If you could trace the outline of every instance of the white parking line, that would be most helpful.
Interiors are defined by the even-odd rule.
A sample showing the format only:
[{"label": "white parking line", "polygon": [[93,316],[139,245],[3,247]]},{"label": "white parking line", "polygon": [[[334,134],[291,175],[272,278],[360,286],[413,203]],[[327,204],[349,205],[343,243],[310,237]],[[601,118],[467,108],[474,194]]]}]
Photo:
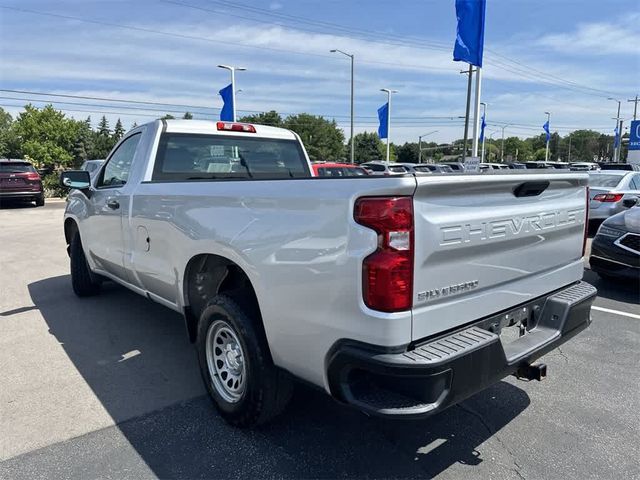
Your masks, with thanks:
[{"label": "white parking line", "polygon": [[636,319],[640,319],[640,315],[630,313],[611,309],[601,307],[593,306],[592,307],[593,311],[594,310],[615,314],[632,318]]}]

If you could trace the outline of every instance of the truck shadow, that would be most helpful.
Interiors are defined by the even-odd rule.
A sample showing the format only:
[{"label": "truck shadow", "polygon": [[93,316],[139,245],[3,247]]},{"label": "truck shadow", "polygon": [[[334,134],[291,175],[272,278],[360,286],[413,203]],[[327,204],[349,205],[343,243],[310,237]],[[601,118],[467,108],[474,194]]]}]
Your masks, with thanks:
[{"label": "truck shadow", "polygon": [[[400,422],[367,417],[352,409],[339,405],[323,393],[299,384],[291,405],[285,413],[269,425],[252,431],[234,429],[223,422],[206,396],[200,378],[194,349],[187,340],[181,316],[113,284],[105,284],[102,295],[79,300],[72,294],[69,276],[58,276],[33,283],[28,286],[31,297],[55,337],[137,454],[159,478],[185,478],[310,477],[325,478],[348,477],[399,478],[422,478],[434,476],[455,464],[477,465],[484,461],[480,446],[526,409],[530,402],[527,393],[507,382],[501,382],[457,406],[424,421]],[[105,460],[115,477],[131,474],[130,465]],[[98,463],[95,458],[83,459],[89,466]]]}]

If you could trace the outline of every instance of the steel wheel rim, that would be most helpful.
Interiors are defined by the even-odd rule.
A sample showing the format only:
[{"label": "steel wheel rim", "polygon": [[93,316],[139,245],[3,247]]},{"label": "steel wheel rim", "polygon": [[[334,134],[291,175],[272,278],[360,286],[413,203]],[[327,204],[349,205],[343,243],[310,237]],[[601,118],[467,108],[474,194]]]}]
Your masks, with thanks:
[{"label": "steel wheel rim", "polygon": [[245,356],[239,339],[229,324],[221,319],[211,323],[207,333],[206,344],[206,358],[210,378],[213,389],[225,400],[230,403],[236,403],[241,399],[244,393],[246,384],[246,371]]}]

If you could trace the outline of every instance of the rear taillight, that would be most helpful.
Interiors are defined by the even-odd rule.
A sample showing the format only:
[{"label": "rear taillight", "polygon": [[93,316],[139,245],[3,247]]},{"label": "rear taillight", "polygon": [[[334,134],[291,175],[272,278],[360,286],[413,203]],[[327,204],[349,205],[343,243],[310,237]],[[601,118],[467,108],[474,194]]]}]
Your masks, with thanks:
[{"label": "rear taillight", "polygon": [[218,121],[217,124],[217,131],[232,131],[250,133],[256,133],[256,129],[253,125],[238,123],[234,123]]},{"label": "rear taillight", "polygon": [[30,172],[26,174],[26,179],[30,181],[39,181],[40,179],[40,177],[38,173],[36,172]]},{"label": "rear taillight", "polygon": [[588,185],[585,189],[586,190],[585,203],[585,221],[583,233],[582,257],[584,257],[586,253],[586,248],[589,226],[589,206],[590,200],[589,202],[590,194]]},{"label": "rear taillight", "polygon": [[616,202],[620,201],[623,197],[623,194],[599,194],[594,196],[593,200],[603,202]]},{"label": "rear taillight", "polygon": [[363,302],[371,309],[387,312],[407,311],[412,307],[413,287],[414,235],[413,224],[413,198],[406,197],[364,197],[357,200],[355,205],[354,218],[357,223],[375,230],[378,235],[378,249],[363,261]]}]

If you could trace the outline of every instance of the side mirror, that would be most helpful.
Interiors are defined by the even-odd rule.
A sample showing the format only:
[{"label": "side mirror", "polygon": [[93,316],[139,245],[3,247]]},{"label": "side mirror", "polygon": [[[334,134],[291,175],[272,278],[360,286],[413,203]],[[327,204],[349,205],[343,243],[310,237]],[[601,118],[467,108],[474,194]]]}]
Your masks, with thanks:
[{"label": "side mirror", "polygon": [[627,208],[631,208],[635,206],[640,204],[640,197],[634,196],[630,196],[632,197],[626,198],[623,201],[623,206]]},{"label": "side mirror", "polygon": [[81,190],[85,190],[89,188],[91,184],[91,180],[89,172],[84,170],[69,170],[61,173],[60,178],[60,185],[68,188]]}]

